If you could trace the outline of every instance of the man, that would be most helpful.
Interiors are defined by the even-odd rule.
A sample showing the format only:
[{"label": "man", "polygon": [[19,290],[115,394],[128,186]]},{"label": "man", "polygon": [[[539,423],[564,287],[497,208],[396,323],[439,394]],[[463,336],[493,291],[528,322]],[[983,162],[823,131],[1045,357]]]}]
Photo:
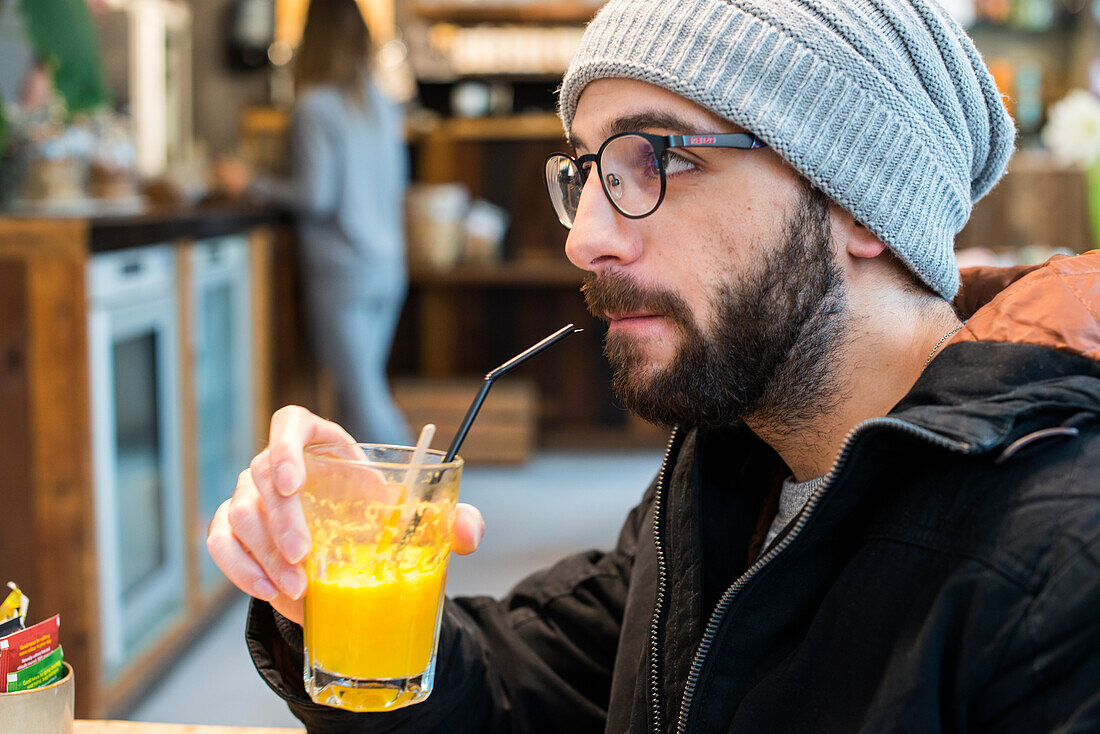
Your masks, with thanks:
[{"label": "man", "polygon": [[[590,25],[561,89],[561,115],[576,155],[548,160],[546,186],[568,234],[567,256],[591,274],[584,293],[593,314],[608,320],[607,350],[623,400],[645,418],[675,426],[663,467],[609,552],[576,555],[524,581],[505,599],[450,599],[445,609],[435,692],[425,703],[387,714],[356,715],[311,704],[301,687],[301,559],[308,547],[295,491],[302,480],[302,445],[347,437],[339,428],[295,408],[275,414],[269,447],[256,458],[212,526],[208,546],[229,577],[254,597],[248,642],[261,674],[313,732],[780,732],[1097,731],[1100,724],[1100,253],[1055,261],[1022,277],[962,325],[951,306],[960,282],[951,245],[974,203],[996,183],[1012,150],[1013,129],[991,79],[965,33],[931,0],[702,0],[682,3],[612,0]],[[456,524],[455,549],[471,552],[483,529],[475,509],[463,507]],[[961,303],[989,298],[968,285]]]}]

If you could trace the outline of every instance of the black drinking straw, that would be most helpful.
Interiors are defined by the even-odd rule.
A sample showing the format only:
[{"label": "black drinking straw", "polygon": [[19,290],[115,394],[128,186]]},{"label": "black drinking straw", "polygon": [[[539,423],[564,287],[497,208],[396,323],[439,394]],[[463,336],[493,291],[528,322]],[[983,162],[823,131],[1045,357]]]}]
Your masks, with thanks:
[{"label": "black drinking straw", "polygon": [[572,324],[569,324],[509,360],[485,375],[481,388],[468,410],[445,455],[442,463],[447,463],[453,460],[466,436],[493,383],[497,378],[506,374],[521,364],[569,335],[583,331]]}]

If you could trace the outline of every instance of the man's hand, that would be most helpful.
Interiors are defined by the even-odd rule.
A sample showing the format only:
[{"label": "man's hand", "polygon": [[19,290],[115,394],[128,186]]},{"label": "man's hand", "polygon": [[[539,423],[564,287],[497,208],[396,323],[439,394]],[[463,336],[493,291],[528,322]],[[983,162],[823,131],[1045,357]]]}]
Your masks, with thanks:
[{"label": "man's hand", "polygon": [[[303,450],[308,444],[354,442],[353,438],[339,426],[323,419],[298,406],[286,406],[272,416],[268,445],[239,476],[234,495],[218,508],[208,532],[207,547],[216,564],[237,587],[255,597],[269,602],[284,617],[301,624],[303,619],[303,595],[306,589],[306,576],[302,562],[309,551],[311,543],[298,492],[305,478]],[[469,554],[475,550],[484,532],[484,522],[477,508],[461,503],[457,507],[451,549],[458,554]]]}]

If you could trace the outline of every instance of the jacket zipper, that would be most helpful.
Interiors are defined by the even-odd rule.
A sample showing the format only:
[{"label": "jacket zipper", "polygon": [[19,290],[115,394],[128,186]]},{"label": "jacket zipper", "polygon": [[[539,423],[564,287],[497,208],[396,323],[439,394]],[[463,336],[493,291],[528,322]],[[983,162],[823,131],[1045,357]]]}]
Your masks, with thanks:
[{"label": "jacket zipper", "polygon": [[660,674],[659,669],[659,629],[667,579],[664,553],[660,538],[660,519],[662,503],[662,495],[668,463],[679,429],[675,426],[671,433],[658,477],[655,494],[653,529],[656,552],[658,574],[656,595],[650,633],[650,689],[652,708],[652,734],[661,734]]},{"label": "jacket zipper", "polygon": [[[887,427],[922,439],[934,445],[963,454],[977,453],[971,444],[951,440],[933,432],[895,418],[884,417],[866,420],[853,428],[847,435],[837,458],[824,480],[808,499],[790,532],[762,556],[748,569],[723,593],[710,616],[690,667],[678,717],[677,734],[686,734],[691,707],[703,666],[711,648],[722,620],[735,599],[759,572],[793,542],[812,518],[816,508],[847,460],[857,434],[873,427]],[[658,557],[660,565],[663,555],[660,549],[659,536],[655,536],[658,543]],[[655,636],[650,651],[656,660]],[[663,588],[659,587],[659,601],[663,596]],[[657,498],[659,502],[661,488],[659,483]],[[659,721],[655,712],[654,723]],[[665,573],[661,570],[661,583]],[[656,615],[653,622],[656,627]]]}]

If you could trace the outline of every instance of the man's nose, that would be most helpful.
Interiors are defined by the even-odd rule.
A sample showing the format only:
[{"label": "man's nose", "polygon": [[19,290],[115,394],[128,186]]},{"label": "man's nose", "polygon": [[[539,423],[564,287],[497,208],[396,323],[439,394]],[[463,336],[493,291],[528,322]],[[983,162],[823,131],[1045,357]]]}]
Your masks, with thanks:
[{"label": "man's nose", "polygon": [[625,265],[637,259],[642,252],[635,227],[630,226],[635,221],[619,215],[611,205],[596,174],[588,176],[581,194],[573,224],[566,241],[566,255],[576,267],[594,272],[616,265]]}]

